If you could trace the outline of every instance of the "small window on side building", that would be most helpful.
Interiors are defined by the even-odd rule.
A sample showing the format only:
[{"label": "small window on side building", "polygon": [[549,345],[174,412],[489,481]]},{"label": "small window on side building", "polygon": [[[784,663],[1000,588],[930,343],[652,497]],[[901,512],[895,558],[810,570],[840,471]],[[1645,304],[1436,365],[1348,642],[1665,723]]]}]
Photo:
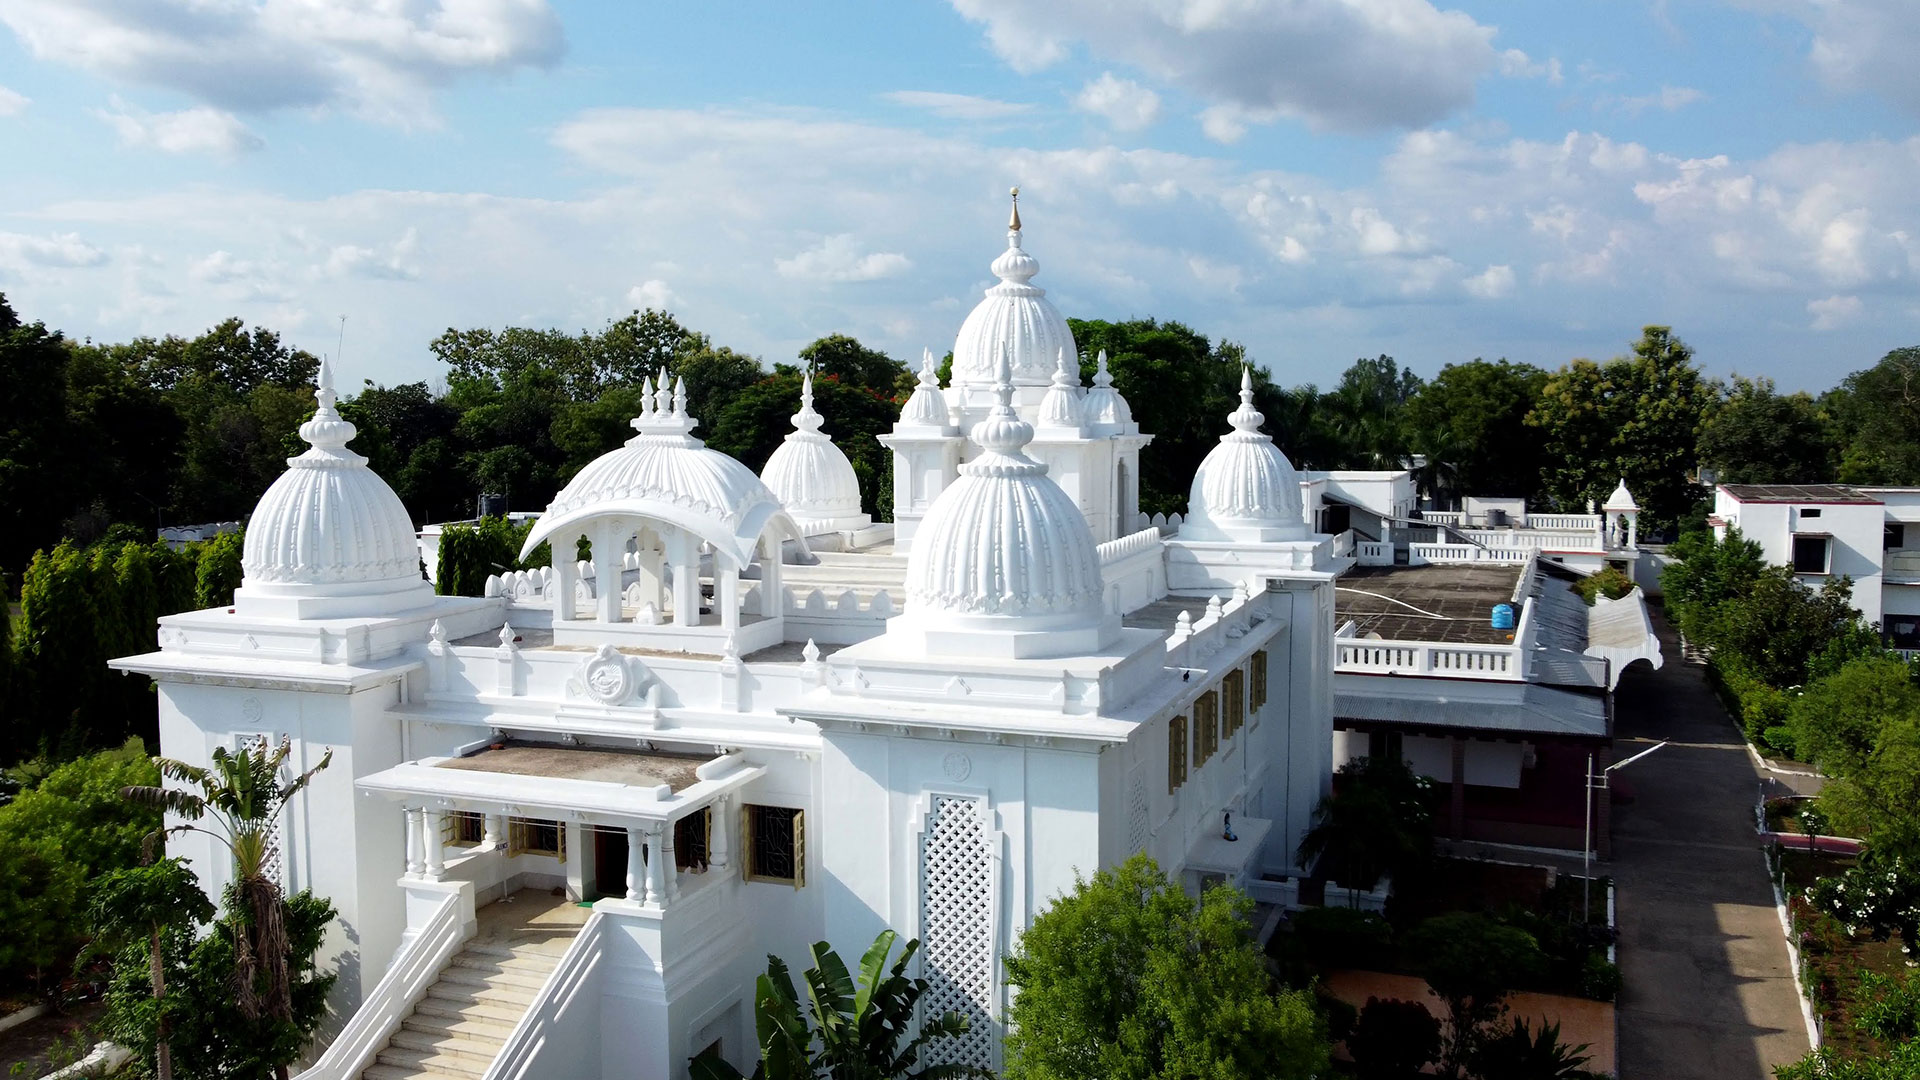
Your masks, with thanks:
[{"label": "small window on side building", "polygon": [[1796,573],[1807,574],[1825,574],[1830,572],[1830,556],[1831,538],[1826,536],[1803,535],[1793,537],[1793,568]]}]

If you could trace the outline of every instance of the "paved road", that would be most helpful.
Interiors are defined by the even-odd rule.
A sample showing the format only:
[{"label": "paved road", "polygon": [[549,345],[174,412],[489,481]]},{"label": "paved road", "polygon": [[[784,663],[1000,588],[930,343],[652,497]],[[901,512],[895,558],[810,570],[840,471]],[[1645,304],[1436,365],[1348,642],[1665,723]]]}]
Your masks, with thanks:
[{"label": "paved road", "polygon": [[1703,669],[1680,661],[1677,639],[1660,623],[1667,667],[1653,673],[1640,664],[1623,675],[1617,698],[1615,759],[1620,760],[1661,739],[1674,740],[1668,748],[1615,774],[1631,788],[1634,801],[1614,806],[1612,873],[1616,876],[1623,990],[1618,1002],[1620,1080],[1767,1080],[1773,1066],[1803,1057],[1809,1047],[1787,953],[1753,828],[1752,809],[1759,779],[1737,732],[1705,682]]}]

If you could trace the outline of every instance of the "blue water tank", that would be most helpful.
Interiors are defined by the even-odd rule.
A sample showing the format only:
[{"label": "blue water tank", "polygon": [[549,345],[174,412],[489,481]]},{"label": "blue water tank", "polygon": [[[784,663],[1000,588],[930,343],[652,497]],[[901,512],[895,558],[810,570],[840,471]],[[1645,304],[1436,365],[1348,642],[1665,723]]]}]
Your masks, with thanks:
[{"label": "blue water tank", "polygon": [[1498,630],[1512,630],[1515,626],[1515,611],[1511,604],[1502,603],[1494,606],[1492,610],[1491,621],[1492,628]]}]

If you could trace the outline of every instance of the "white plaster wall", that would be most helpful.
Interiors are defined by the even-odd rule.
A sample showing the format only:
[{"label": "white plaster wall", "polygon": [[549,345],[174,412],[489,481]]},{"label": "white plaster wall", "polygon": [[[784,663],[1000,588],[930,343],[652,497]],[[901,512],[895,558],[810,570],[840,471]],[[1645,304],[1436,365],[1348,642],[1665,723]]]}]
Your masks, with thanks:
[{"label": "white plaster wall", "polygon": [[[1883,620],[1882,577],[1885,507],[1879,504],[1843,504],[1740,503],[1723,488],[1716,489],[1715,514],[1738,528],[1744,537],[1760,544],[1767,562],[1791,566],[1794,533],[1829,533],[1832,537],[1830,575],[1802,574],[1796,576],[1810,587],[1819,588],[1829,577],[1850,576],[1853,581],[1852,601],[1866,621],[1877,623]],[[1801,510],[1818,508],[1820,515],[1815,520],[1802,517]],[[1724,538],[1727,528],[1716,528],[1716,534]]]}]

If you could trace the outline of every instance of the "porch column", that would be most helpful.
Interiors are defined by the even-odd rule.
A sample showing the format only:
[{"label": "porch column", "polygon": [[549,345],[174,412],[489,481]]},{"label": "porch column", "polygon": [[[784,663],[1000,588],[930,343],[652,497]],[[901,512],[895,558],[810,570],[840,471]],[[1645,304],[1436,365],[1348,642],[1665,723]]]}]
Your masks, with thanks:
[{"label": "porch column", "polygon": [[596,576],[596,617],[605,624],[621,621],[623,599],[622,578],[623,557],[625,545],[617,527],[611,522],[601,522],[596,529],[592,538],[593,560]]},{"label": "porch column", "polygon": [[444,810],[428,808],[423,811],[423,829],[421,839],[425,855],[424,868],[426,879],[440,881],[444,874],[444,835],[443,830]]},{"label": "porch column", "polygon": [[716,869],[727,867],[730,857],[731,815],[730,810],[731,796],[723,795],[716,799],[710,808],[711,814],[709,837],[709,865]]},{"label": "porch column", "polygon": [[484,816],[483,847],[489,850],[500,848],[503,844],[505,831],[504,822],[504,815],[496,813],[489,813]]},{"label": "porch column", "polygon": [[[739,569],[729,564],[717,572],[718,578],[716,585],[716,602],[720,609],[722,626],[729,631],[737,630],[740,624]],[[716,562],[720,558],[716,554]]]},{"label": "porch column", "polygon": [[670,824],[663,826],[660,835],[660,843],[656,850],[659,852],[661,868],[665,883],[665,896],[668,901],[677,900],[679,895],[679,875],[674,848],[675,828]]},{"label": "porch column", "polygon": [[663,853],[661,836],[662,828],[657,824],[650,824],[646,827],[649,855],[646,865],[646,884],[647,888],[646,903],[656,907],[664,907],[667,902],[664,876],[662,871]]},{"label": "porch column", "polygon": [[403,808],[406,831],[406,875],[416,877],[424,873],[421,845],[420,821],[422,812],[421,808],[408,806]]},{"label": "porch column", "polygon": [[645,903],[644,839],[642,830],[634,827],[627,827],[628,848],[628,864],[626,878],[626,899],[638,903]]},{"label": "porch column", "polygon": [[576,555],[577,533],[565,532],[551,537],[550,542],[553,555],[552,565],[554,572],[552,591],[555,619],[570,620],[577,618],[575,594],[579,577]]},{"label": "porch column", "polygon": [[761,570],[760,614],[770,618],[782,614],[784,599],[782,560],[782,542],[776,539],[769,539],[765,545],[771,549],[770,554],[763,554],[760,564]]}]

